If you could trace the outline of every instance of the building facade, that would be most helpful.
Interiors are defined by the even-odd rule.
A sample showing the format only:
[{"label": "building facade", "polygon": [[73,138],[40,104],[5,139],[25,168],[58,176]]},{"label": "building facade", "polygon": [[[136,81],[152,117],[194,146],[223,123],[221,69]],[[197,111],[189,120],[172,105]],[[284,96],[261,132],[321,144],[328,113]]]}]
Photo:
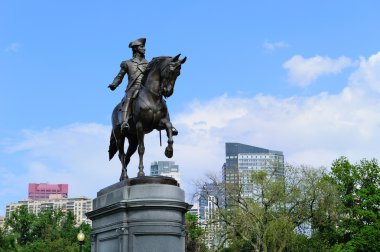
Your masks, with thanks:
[{"label": "building facade", "polygon": [[150,175],[153,176],[164,176],[171,177],[177,180],[178,183],[181,184],[180,177],[179,166],[174,163],[176,162],[172,161],[156,161],[152,163],[150,169]]},{"label": "building facade", "polygon": [[206,183],[201,187],[199,192],[199,196],[197,204],[199,215],[199,224],[205,231],[205,243],[208,249],[214,250],[220,246],[221,246],[224,229],[223,224],[219,218],[218,212],[219,208],[223,208],[224,206],[223,202],[224,198],[223,194],[221,190],[218,186],[213,183]]},{"label": "building facade", "polygon": [[223,178],[225,183],[238,184],[242,189],[242,193],[243,197],[253,198],[260,193],[258,188],[251,182],[251,174],[255,171],[266,171],[268,175],[274,178],[284,177],[284,157],[283,152],[237,143],[226,143],[226,161],[223,167]]},{"label": "building facade", "polygon": [[218,200],[217,196],[209,195],[207,198],[207,205],[204,209],[205,221],[204,220],[205,238],[205,243],[208,249],[213,250],[211,251],[216,251],[220,246],[225,247],[226,244],[221,244],[223,240],[222,239],[225,227],[219,217],[218,212],[218,207],[219,207],[216,203]]},{"label": "building facade", "polygon": [[6,218],[10,217],[11,213],[21,206],[26,206],[29,212],[37,215],[42,211],[48,209],[54,210],[56,209],[60,209],[65,212],[69,211],[73,212],[76,218],[77,224],[83,223],[92,223],[85,215],[86,212],[92,211],[92,199],[84,197],[72,198],[63,198],[51,197],[50,199],[46,199],[32,200],[31,199],[19,201],[16,203],[12,203],[6,206]]},{"label": "building facade", "polygon": [[191,208],[188,212],[192,214],[197,216],[197,217],[199,221],[200,215],[199,202],[194,202],[194,203]]},{"label": "building facade", "polygon": [[29,183],[28,188],[28,199],[33,200],[41,200],[48,199],[53,197],[62,198],[68,198],[68,184],[58,184],[38,183]]},{"label": "building facade", "polygon": [[198,200],[191,211],[199,216],[199,224],[205,231],[205,242],[207,247],[212,250],[223,247],[227,247],[228,243],[223,239],[226,227],[224,222],[218,217],[218,208],[225,208],[229,203],[229,194],[226,193],[227,184],[237,185],[241,188],[239,191],[243,197],[255,198],[260,193],[258,188],[251,182],[251,174],[255,171],[265,171],[274,178],[284,177],[284,157],[283,152],[237,143],[226,143],[226,160],[222,167],[223,175],[223,186],[216,183],[205,183],[199,190],[199,196]]}]

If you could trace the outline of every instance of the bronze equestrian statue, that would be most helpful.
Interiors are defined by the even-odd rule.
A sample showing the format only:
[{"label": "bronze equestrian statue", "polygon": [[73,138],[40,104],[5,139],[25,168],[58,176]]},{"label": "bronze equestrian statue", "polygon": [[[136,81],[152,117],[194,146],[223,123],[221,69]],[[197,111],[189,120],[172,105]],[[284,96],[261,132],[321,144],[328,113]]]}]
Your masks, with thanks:
[{"label": "bronze equestrian statue", "polygon": [[[135,153],[138,147],[139,159],[139,169],[138,176],[144,176],[143,167],[143,155],[145,150],[144,141],[144,135],[155,129],[160,130],[165,129],[168,137],[168,145],[165,150],[165,155],[170,159],[173,155],[173,136],[178,133],[171,123],[165,99],[173,94],[176,79],[180,74],[181,64],[185,63],[186,57],[181,60],[179,58],[180,54],[174,57],[160,57],[154,58],[148,65],[145,59],[145,39],[144,38],[131,42],[129,45],[133,52],[133,58],[122,62],[120,71],[112,83],[108,87],[113,91],[121,83],[125,74],[128,74],[128,84],[125,97],[114,109],[112,115],[112,130],[110,139],[109,154],[110,161],[117,152],[122,165],[122,172],[120,177],[120,181],[128,178],[127,171],[127,167],[130,161],[130,157]],[[129,143],[127,152],[125,154],[124,147],[125,138],[127,138]]]}]

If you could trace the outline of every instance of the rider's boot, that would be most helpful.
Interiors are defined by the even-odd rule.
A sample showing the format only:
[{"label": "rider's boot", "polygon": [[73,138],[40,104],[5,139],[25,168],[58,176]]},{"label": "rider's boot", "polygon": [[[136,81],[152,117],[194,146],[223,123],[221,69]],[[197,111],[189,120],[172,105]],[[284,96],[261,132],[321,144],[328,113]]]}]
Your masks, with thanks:
[{"label": "rider's boot", "polygon": [[121,129],[122,133],[126,133],[129,129],[130,127],[128,123],[129,115],[130,115],[130,111],[129,104],[127,104],[126,108],[123,108],[122,111],[122,120]]}]

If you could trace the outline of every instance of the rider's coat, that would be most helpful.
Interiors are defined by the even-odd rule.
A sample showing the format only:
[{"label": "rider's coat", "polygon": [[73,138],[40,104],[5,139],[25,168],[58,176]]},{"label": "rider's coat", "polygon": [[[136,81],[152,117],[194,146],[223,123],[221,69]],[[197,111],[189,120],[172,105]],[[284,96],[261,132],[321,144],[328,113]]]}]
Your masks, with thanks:
[{"label": "rider's coat", "polygon": [[120,70],[118,74],[115,78],[113,82],[114,83],[116,84],[116,87],[119,86],[123,79],[126,73],[127,75],[128,73],[128,84],[125,91],[127,94],[133,86],[133,89],[138,88],[140,87],[143,74],[146,68],[148,63],[146,59],[144,59],[144,58],[140,60],[136,58],[132,58],[132,59],[121,62],[120,66]]}]

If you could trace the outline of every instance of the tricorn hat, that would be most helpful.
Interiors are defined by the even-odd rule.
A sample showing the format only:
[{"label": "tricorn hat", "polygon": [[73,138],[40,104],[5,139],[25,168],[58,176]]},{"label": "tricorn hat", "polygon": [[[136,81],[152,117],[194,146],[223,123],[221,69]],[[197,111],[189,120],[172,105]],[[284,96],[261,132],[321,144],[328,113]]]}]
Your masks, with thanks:
[{"label": "tricorn hat", "polygon": [[145,45],[146,41],[146,38],[140,38],[134,41],[129,43],[129,48],[131,48],[135,46],[144,45]]}]

